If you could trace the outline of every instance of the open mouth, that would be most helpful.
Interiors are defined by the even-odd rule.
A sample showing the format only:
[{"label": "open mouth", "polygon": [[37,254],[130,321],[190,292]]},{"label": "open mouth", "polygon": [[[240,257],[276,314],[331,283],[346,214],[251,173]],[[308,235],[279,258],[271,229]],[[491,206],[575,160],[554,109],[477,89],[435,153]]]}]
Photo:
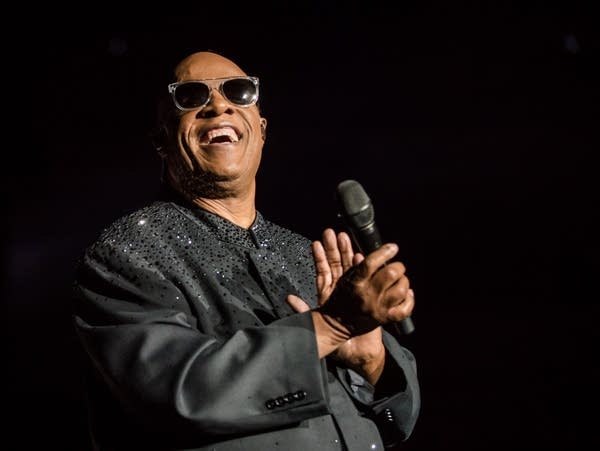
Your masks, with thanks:
[{"label": "open mouth", "polygon": [[201,136],[200,140],[200,144],[204,145],[208,144],[229,143],[236,143],[241,139],[237,132],[233,127],[225,126],[227,127],[222,127],[210,129]]}]

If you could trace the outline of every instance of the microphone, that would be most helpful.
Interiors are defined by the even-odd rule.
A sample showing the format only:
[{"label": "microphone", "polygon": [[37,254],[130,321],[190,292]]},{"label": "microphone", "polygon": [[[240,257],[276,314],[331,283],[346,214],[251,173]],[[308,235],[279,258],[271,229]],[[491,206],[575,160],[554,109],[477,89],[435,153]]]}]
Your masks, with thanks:
[{"label": "microphone", "polygon": [[[375,218],[374,209],[370,199],[360,183],[354,180],[345,180],[337,185],[336,195],[340,209],[340,216],[349,230],[354,241],[359,249],[365,256],[383,245],[379,231],[375,223]],[[393,323],[398,331],[403,334],[411,334],[414,330],[414,326],[411,318],[408,317],[398,323]]]}]

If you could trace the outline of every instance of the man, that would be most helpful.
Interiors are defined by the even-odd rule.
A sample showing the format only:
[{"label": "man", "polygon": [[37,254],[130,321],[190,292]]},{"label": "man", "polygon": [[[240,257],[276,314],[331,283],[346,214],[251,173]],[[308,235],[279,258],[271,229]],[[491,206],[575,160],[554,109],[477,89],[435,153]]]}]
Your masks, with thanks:
[{"label": "man", "polygon": [[322,241],[314,242],[269,222],[255,208],[255,178],[260,162],[267,123],[258,110],[258,79],[246,75],[235,63],[213,52],[198,52],[184,59],[175,69],[175,82],[169,85],[168,103],[163,104],[156,146],[164,162],[164,178],[170,197],[119,219],[88,249],[79,267],[75,288],[74,317],[76,330],[82,346],[89,397],[91,431],[95,449],[121,449],[292,450],[377,449],[409,437],[418,415],[420,401],[414,358],[380,326],[408,317],[415,303],[402,262],[390,262],[398,248],[391,243],[366,256],[353,253],[348,234],[325,230]]}]

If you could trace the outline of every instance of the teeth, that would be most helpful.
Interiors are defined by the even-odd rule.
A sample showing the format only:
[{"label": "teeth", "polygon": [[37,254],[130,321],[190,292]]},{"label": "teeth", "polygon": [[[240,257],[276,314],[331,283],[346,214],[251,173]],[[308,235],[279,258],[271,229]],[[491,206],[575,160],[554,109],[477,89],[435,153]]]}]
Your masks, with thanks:
[{"label": "teeth", "polygon": [[224,127],[220,128],[210,129],[203,137],[203,143],[211,143],[215,139],[219,137],[228,137],[231,141],[231,142],[235,143],[239,141],[237,134],[233,128],[229,127]]}]

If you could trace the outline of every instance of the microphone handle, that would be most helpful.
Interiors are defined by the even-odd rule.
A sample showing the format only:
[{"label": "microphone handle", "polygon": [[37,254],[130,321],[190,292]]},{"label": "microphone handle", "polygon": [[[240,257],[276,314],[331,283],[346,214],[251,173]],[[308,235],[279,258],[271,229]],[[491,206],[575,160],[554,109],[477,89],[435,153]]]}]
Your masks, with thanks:
[{"label": "microphone handle", "polygon": [[[351,233],[355,242],[361,253],[366,255],[381,247],[382,243],[381,237],[378,229],[373,222],[367,226],[361,229],[357,229],[351,228]],[[392,323],[397,332],[402,335],[407,335],[412,333],[415,329],[412,319],[408,317],[399,322]]]}]

